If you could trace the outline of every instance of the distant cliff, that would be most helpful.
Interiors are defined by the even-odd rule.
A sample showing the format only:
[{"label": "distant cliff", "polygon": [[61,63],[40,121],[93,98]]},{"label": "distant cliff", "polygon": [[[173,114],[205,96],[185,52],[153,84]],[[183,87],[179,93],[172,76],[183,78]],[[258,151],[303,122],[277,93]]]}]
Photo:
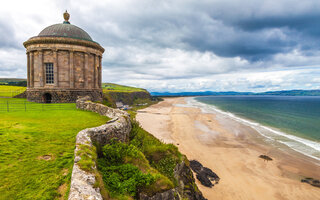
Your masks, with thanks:
[{"label": "distant cliff", "polygon": [[288,96],[320,96],[320,90],[285,90],[281,91],[272,91],[259,93],[247,92],[233,92],[235,91],[219,92],[208,91],[198,92],[179,92],[175,93],[165,92],[151,92],[152,97],[153,96],[210,96],[208,95],[214,96],[218,96],[225,95],[223,96],[230,95],[269,95]]},{"label": "distant cliff", "polygon": [[103,83],[103,97],[104,101],[103,103],[109,106],[114,107],[116,102],[122,102],[122,103],[127,105],[131,105],[148,102],[151,101],[151,97],[150,93],[146,90],[145,89],[126,86],[110,83]]}]

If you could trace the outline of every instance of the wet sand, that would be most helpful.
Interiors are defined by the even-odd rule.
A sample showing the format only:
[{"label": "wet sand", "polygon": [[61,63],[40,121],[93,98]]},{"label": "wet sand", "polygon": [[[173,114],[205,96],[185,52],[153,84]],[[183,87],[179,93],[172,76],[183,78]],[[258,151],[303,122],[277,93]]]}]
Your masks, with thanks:
[{"label": "wet sand", "polygon": [[[301,183],[300,179],[306,177],[312,177],[320,180],[320,163],[313,159],[298,153],[290,149],[282,150],[264,142],[263,138],[253,129],[231,119],[225,119],[217,114],[212,114],[202,113],[200,109],[196,108],[178,106],[175,104],[185,104],[185,98],[167,98],[162,102],[139,111],[136,118],[140,123],[142,127],[161,140],[167,143],[172,143],[176,144],[181,152],[187,156],[189,160],[195,159],[218,174],[220,178],[220,182],[212,188],[208,188],[203,186],[197,181],[198,186],[206,198],[211,200],[235,200],[239,199],[248,200],[295,199],[299,200],[320,199],[320,188],[314,187],[305,183]],[[274,159],[272,161],[266,162],[258,157],[262,154],[266,154]]]}]

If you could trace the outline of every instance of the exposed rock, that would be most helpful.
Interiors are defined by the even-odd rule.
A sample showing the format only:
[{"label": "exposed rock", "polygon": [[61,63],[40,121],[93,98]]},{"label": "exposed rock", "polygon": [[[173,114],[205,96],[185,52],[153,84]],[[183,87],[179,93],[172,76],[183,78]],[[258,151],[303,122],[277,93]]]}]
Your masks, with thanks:
[{"label": "exposed rock", "polygon": [[202,172],[206,174],[208,176],[213,178],[216,182],[220,180],[220,179],[216,173],[215,173],[210,169],[206,167],[203,167],[202,170]]},{"label": "exposed rock", "polygon": [[183,197],[192,200],[206,200],[206,198],[204,198],[201,192],[198,188],[196,184],[195,185],[195,180],[192,172],[189,165],[184,161],[181,162],[181,163],[176,166],[174,172],[174,176],[178,182],[179,184],[177,188],[178,193]]},{"label": "exposed rock", "polygon": [[172,189],[161,193],[158,193],[153,196],[150,197],[145,194],[140,194],[139,197],[140,200],[179,200],[181,199],[178,194],[175,190],[176,189]]},{"label": "exposed rock", "polygon": [[307,183],[315,187],[320,187],[320,181],[316,179],[310,178],[304,178],[306,179],[301,179],[302,184],[303,183]]},{"label": "exposed rock", "polygon": [[270,157],[266,155],[261,155],[258,157],[267,161],[271,161],[274,160]]},{"label": "exposed rock", "polygon": [[215,182],[217,185],[220,179],[219,176],[210,169],[206,167],[202,167],[204,166],[199,162],[195,160],[191,160],[190,162],[190,166],[193,171],[197,174],[196,177],[200,182],[203,185],[207,187],[211,187],[215,185],[210,181],[215,181]]},{"label": "exposed rock", "polygon": [[199,173],[203,167],[201,163],[195,160],[191,160],[190,162],[190,166],[192,170],[196,173]]},{"label": "exposed rock", "polygon": [[196,175],[196,177],[200,182],[201,184],[207,187],[211,187],[210,188],[214,185],[212,183],[205,173],[201,172],[200,173]]}]

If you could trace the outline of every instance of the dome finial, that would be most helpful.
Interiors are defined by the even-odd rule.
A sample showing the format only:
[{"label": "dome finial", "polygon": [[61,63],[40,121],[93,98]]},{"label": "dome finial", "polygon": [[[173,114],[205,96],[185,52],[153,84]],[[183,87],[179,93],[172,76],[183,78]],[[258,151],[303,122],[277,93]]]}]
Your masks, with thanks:
[{"label": "dome finial", "polygon": [[67,9],[64,14],[63,12],[63,16],[65,21],[62,23],[66,24],[70,24],[70,22],[68,21],[70,17],[70,15],[67,11]]}]

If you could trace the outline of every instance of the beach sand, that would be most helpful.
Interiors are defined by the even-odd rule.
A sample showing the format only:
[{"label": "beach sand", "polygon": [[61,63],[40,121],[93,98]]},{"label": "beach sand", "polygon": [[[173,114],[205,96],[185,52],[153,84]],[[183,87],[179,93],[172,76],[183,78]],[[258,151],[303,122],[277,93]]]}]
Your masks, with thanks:
[{"label": "beach sand", "polygon": [[[218,114],[208,114],[202,113],[200,109],[196,108],[178,106],[175,104],[185,104],[185,98],[167,98],[161,102],[139,111],[136,118],[140,123],[143,128],[161,140],[168,143],[173,143],[178,147],[181,152],[187,156],[189,160],[195,159],[202,163],[205,167],[212,169],[220,178],[220,182],[211,188],[202,186],[197,179],[197,185],[207,199],[212,200],[267,200],[276,199],[301,200],[320,199],[320,188],[314,187],[308,184],[299,182],[301,178],[308,177],[320,179],[320,169],[319,162],[315,160],[289,149],[284,151],[267,144],[255,130],[231,119],[224,119]],[[262,154],[266,154],[274,159],[272,161],[266,162],[258,157]]]}]

